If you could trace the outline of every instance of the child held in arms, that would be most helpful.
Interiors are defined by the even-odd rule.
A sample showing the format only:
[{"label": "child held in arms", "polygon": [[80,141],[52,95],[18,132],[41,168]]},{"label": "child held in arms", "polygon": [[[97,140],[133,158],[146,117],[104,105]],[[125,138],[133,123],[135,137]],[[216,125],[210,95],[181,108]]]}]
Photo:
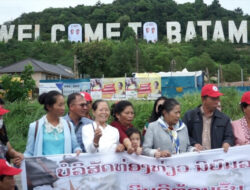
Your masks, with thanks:
[{"label": "child held in arms", "polygon": [[141,141],[142,137],[140,131],[137,129],[133,127],[134,128],[129,128],[126,132],[126,133],[130,140],[132,144],[132,146],[136,152],[134,152],[138,155],[141,155],[142,152],[141,143],[142,145]]}]

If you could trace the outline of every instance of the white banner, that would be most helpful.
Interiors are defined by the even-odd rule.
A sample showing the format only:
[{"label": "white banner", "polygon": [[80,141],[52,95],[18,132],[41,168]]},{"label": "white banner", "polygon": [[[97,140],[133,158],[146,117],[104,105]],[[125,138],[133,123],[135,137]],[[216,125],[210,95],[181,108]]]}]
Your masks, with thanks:
[{"label": "white banner", "polygon": [[250,145],[229,148],[229,153],[224,153],[222,149],[212,150],[201,152],[186,153],[168,158],[157,159],[149,157],[133,155],[129,155],[126,153],[102,154],[83,154],[78,157],[74,155],[62,155],[34,158],[26,158],[25,164],[23,164],[24,171],[22,172],[23,190],[28,189],[26,178],[26,171],[29,187],[29,189],[55,189],[102,190],[195,190],[250,190],[250,182],[249,178],[250,174]]},{"label": "white banner", "polygon": [[40,82],[39,85],[39,95],[43,94],[41,93],[46,93],[53,90],[57,91],[61,93],[62,93],[63,83],[61,82]]},{"label": "white banner", "polygon": [[90,82],[64,82],[63,87],[63,95],[66,96],[70,95],[72,93],[84,91],[88,91],[89,93],[90,89]]}]

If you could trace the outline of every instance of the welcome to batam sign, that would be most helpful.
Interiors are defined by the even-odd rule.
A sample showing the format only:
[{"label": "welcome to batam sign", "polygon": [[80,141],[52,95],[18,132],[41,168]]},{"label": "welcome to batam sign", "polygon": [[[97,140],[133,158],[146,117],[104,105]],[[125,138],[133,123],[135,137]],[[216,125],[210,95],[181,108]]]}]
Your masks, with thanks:
[{"label": "welcome to batam sign", "polygon": [[[176,21],[166,21],[166,35],[169,43],[180,43],[183,39],[187,42],[194,38],[198,35],[202,36],[203,40],[207,40],[208,36],[212,36],[213,41],[219,40],[223,41],[227,38],[229,40],[233,43],[248,43],[248,24],[247,20],[242,20],[237,26],[234,20],[228,20],[228,25],[227,29],[223,27],[221,20],[212,21],[208,20],[206,21],[187,21],[185,29],[185,36],[182,36],[181,26],[180,22]],[[93,41],[100,40],[104,39],[104,30],[107,39],[118,38],[121,36],[120,27],[120,23],[98,23],[96,27],[93,29],[90,24],[87,23],[83,25],[84,29],[81,34],[84,38],[84,42],[88,42]],[[34,39],[32,40],[42,39],[42,36],[40,36],[40,30],[41,28],[39,24],[32,25],[30,24],[22,25],[1,25],[0,32],[0,41],[6,42],[11,39],[12,39],[17,26],[17,35],[18,41],[22,41],[25,39]],[[58,39],[57,36],[58,33],[67,33],[65,25],[61,24],[55,24],[51,26],[51,42],[63,41],[62,39]],[[128,26],[132,28],[137,36],[139,30],[142,30],[142,22],[129,22]],[[228,36],[225,36],[225,31],[228,30]],[[208,35],[208,31],[210,31],[210,29],[212,33]]]}]

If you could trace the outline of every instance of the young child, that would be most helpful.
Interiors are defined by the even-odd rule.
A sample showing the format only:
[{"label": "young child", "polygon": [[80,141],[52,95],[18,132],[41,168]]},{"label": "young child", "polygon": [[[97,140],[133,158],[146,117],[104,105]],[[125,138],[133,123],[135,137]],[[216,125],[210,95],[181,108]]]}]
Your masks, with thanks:
[{"label": "young child", "polygon": [[142,153],[141,142],[141,138],[142,140],[141,134],[139,130],[133,127],[131,128],[129,128],[126,132],[126,133],[130,140],[132,144],[133,149],[134,147],[135,152],[137,155],[141,155]]}]

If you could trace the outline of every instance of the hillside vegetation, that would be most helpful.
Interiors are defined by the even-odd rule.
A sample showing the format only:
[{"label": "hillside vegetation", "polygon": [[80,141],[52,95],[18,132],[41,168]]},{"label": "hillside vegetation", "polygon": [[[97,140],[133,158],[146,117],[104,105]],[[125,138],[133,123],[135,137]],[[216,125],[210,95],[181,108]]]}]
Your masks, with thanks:
[{"label": "hillside vegetation", "polygon": [[[73,68],[73,58],[76,54],[79,61],[78,67],[79,72],[82,76],[97,77],[123,77],[124,75],[131,76],[132,72],[136,72],[136,51],[138,48],[139,56],[138,60],[139,66],[139,72],[145,72],[174,71],[186,68],[190,71],[203,70],[208,77],[217,76],[217,69],[222,68],[222,77],[221,81],[231,82],[241,80],[241,68],[243,68],[245,80],[250,75],[250,50],[248,44],[233,44],[227,41],[223,42],[219,41],[215,42],[210,40],[214,26],[208,29],[208,41],[203,41],[200,35],[195,39],[190,42],[182,42],[178,44],[169,44],[166,35],[166,21],[176,21],[180,22],[182,28],[181,33],[184,38],[187,21],[211,20],[213,24],[216,20],[221,20],[223,25],[225,36],[228,36],[228,20],[234,20],[237,27],[242,20],[249,20],[250,16],[244,14],[240,8],[230,11],[222,8],[218,0],[214,0],[212,4],[208,6],[201,0],[197,0],[193,3],[178,4],[172,0],[117,0],[110,4],[103,4],[99,2],[94,6],[89,6],[79,5],[75,7],[65,8],[48,8],[41,12],[25,14],[11,22],[5,24],[41,24],[41,37],[40,41],[32,41],[26,40],[18,43],[15,37],[7,43],[0,42],[0,66],[6,66],[29,57],[53,64],[61,64],[69,66]],[[50,42],[51,30],[51,25],[60,23],[66,26],[73,23],[80,23],[83,27],[85,23],[90,23],[93,29],[96,27],[97,23],[109,23],[111,22],[120,22],[121,39],[119,41],[111,40],[104,40],[100,42],[80,43],[71,43],[66,40],[65,42],[53,43]],[[155,21],[158,25],[159,41],[155,44],[149,43],[148,45],[142,38],[142,31],[140,32],[138,41],[135,40],[134,33],[127,26],[127,22],[139,22]],[[60,38],[67,38],[67,31],[62,34],[58,34]],[[200,29],[196,26],[197,34],[201,34]],[[175,61],[176,65],[171,65],[171,61]],[[250,27],[248,24],[248,32]]]}]

